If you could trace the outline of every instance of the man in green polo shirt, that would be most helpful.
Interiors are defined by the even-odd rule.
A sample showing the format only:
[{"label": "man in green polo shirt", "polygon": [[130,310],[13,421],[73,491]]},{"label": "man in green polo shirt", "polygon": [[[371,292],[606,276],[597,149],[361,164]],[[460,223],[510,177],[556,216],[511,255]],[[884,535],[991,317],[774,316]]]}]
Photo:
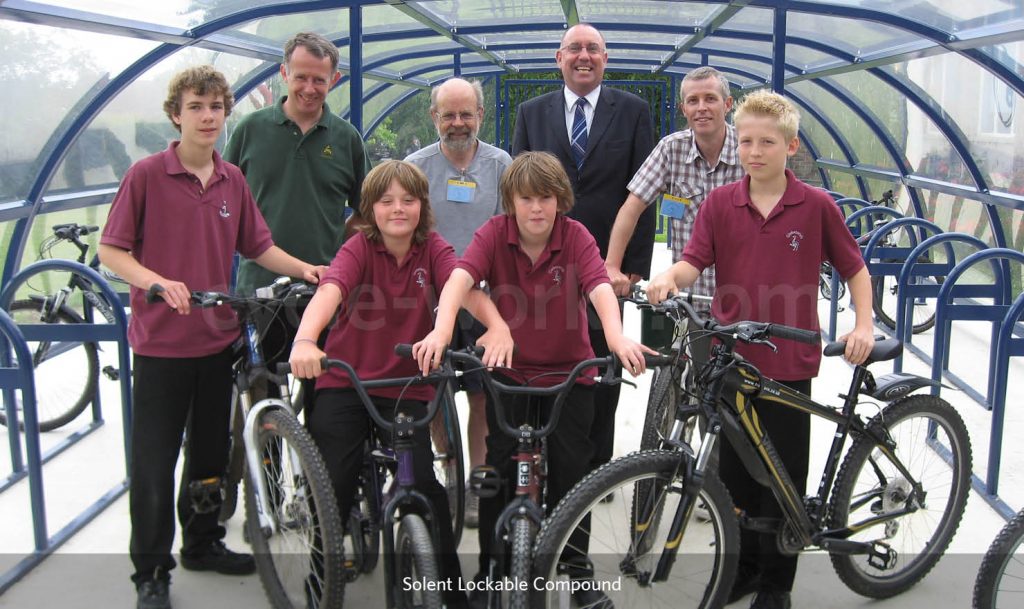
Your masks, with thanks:
[{"label": "man in green polo shirt", "polygon": [[[370,167],[360,134],[349,122],[332,113],[325,102],[328,91],[340,79],[338,49],[326,38],[314,33],[299,33],[286,43],[281,73],[289,92],[275,104],[245,116],[232,133],[222,157],[241,168],[277,245],[292,255],[315,264],[329,264],[342,243],[346,204],[356,210],[363,178]],[[244,260],[238,271],[237,292],[248,293],[272,282],[274,275]]]}]

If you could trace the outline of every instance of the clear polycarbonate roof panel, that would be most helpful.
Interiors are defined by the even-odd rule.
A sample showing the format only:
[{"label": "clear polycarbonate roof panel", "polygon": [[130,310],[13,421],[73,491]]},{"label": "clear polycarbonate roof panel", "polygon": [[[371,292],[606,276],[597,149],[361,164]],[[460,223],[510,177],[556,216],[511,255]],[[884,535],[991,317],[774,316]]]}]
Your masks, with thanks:
[{"label": "clear polycarbonate roof panel", "polygon": [[[113,98],[88,126],[68,151],[49,186],[48,194],[65,190],[116,184],[130,164],[146,156],[165,149],[171,140],[178,139],[179,135],[164,112],[162,105],[167,96],[167,85],[175,74],[188,67],[205,64],[212,65],[223,73],[230,84],[235,85],[239,78],[257,66],[259,62],[246,58],[195,48],[186,48],[155,65]],[[256,90],[248,103],[273,103],[273,96],[264,97],[263,91]],[[229,126],[241,117],[233,113],[229,120]],[[225,137],[218,144],[223,145]]]},{"label": "clear polycarbonate roof panel", "polygon": [[790,12],[787,15],[787,35],[800,37],[819,42],[857,55],[894,47],[919,40],[918,36],[911,32],[876,22],[824,15]]},{"label": "clear polycarbonate roof panel", "polygon": [[1014,43],[985,47],[980,49],[1009,70],[1020,75],[1024,75],[1024,42],[1014,42]]},{"label": "clear polycarbonate roof panel", "polygon": [[335,9],[331,10],[269,17],[246,22],[235,28],[225,30],[225,32],[239,32],[253,36],[259,40],[280,50],[286,41],[299,32],[314,32],[322,35],[331,40],[347,37],[350,23],[347,9]]},{"label": "clear polycarbonate roof panel", "polygon": [[581,21],[594,23],[605,22],[622,22],[627,21],[631,23],[685,27],[698,26],[720,9],[722,5],[700,3],[680,2],[659,2],[648,0],[633,0],[625,3],[620,0],[580,0],[575,3]]},{"label": "clear polycarbonate roof panel", "polygon": [[0,178],[0,203],[25,198],[42,161],[39,156],[47,142],[62,123],[83,100],[89,99],[108,81],[119,74],[135,60],[156,47],[154,42],[23,23],[0,19],[0,50],[4,59],[0,64],[0,86],[4,92],[0,97]]},{"label": "clear polycarbonate roof panel", "polygon": [[[727,77],[732,78],[730,72],[735,71],[748,78],[758,77],[767,81],[771,76],[771,63],[760,62],[716,56],[709,57],[708,65],[726,72]],[[682,69],[688,71],[703,64],[700,56],[688,53],[683,55],[676,63],[689,65]]]},{"label": "clear polycarbonate roof panel", "polygon": [[[381,67],[388,69],[400,69],[395,66],[401,66],[405,69],[430,65],[443,61],[452,63],[454,52],[466,49],[463,46],[439,37],[427,43],[419,39],[411,46],[408,42],[400,49],[395,48],[395,43],[389,42],[363,44],[363,65],[370,68]],[[403,58],[409,55],[423,55],[418,57]]]},{"label": "clear polycarbonate roof panel", "polygon": [[767,34],[771,34],[773,28],[774,12],[772,9],[745,7],[729,19],[723,27],[729,30],[738,30],[748,32]]},{"label": "clear polycarbonate roof panel", "polygon": [[808,0],[813,3],[865,8],[899,16],[922,24],[948,31],[956,31],[980,22],[994,22],[1021,15],[1024,7],[1019,0],[836,0]]},{"label": "clear polycarbonate roof panel", "polygon": [[[906,74],[909,79],[929,93],[951,117],[963,132],[972,156],[993,189],[1024,192],[1024,152],[1017,143],[1022,127],[1024,100],[1007,85],[974,63],[955,54],[916,59],[908,63]],[[957,182],[962,167],[944,158],[923,160],[918,172],[944,181]],[[928,145],[923,143],[922,148],[926,153]]]},{"label": "clear polycarbonate roof panel", "polygon": [[382,28],[407,29],[425,26],[415,18],[397,9],[393,6],[381,3],[377,5],[367,5],[362,8],[362,24],[365,31],[371,31]]},{"label": "clear polycarbonate roof panel", "polygon": [[408,2],[408,4],[430,15],[436,20],[458,27],[475,26],[489,26],[502,24],[563,21],[564,15],[559,0],[519,0],[512,2],[496,2],[492,0],[447,0],[441,1]]},{"label": "clear polycarbonate roof panel", "polygon": [[728,54],[735,53],[748,54],[757,58],[762,58],[770,63],[774,46],[768,42],[764,42],[712,36],[704,39],[690,52],[711,52],[713,57],[716,51]]},{"label": "clear polycarbonate roof panel", "polygon": [[836,56],[823,52],[798,44],[791,43],[786,45],[786,62],[797,67],[804,69],[809,69],[814,65],[836,61]]},{"label": "clear polycarbonate roof panel", "polygon": [[840,134],[844,137],[856,156],[857,163],[892,170],[896,169],[895,162],[874,131],[841,100],[813,82],[801,81],[787,86],[790,90],[812,105],[835,125]]},{"label": "clear polycarbonate roof panel", "polygon": [[170,0],[150,1],[128,0],[46,0],[44,4],[149,23],[160,24],[187,29],[239,11],[280,3],[280,0]]}]

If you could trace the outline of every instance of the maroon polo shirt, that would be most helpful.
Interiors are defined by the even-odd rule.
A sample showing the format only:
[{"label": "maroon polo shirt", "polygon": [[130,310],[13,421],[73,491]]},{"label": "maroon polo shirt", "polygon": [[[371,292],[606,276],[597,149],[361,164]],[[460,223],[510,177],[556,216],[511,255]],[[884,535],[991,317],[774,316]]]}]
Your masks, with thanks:
[{"label": "maroon polo shirt", "polygon": [[[400,265],[382,242],[369,240],[362,232],[350,238],[339,250],[321,284],[334,284],[342,291],[343,304],[336,323],[329,332],[324,352],[331,358],[344,360],[352,365],[361,380],[417,376],[419,369],[414,359],[395,356],[395,344],[416,342],[428,334],[433,327],[437,299],[456,262],[453,248],[437,232],[431,232],[423,244],[414,244]],[[412,385],[403,391],[402,387],[375,389],[369,394],[381,397],[428,401],[434,396],[434,387],[427,385]],[[348,376],[336,368],[317,379],[317,389],[352,387]]]},{"label": "maroon polo shirt", "polygon": [[[722,323],[750,320],[778,323],[819,332],[817,297],[820,263],[828,260],[843,278],[850,278],[864,267],[863,259],[838,207],[825,192],[802,183],[787,169],[787,188],[779,203],[765,220],[752,204],[749,193],[749,177],[713,190],[699,210],[692,237],[685,249],[682,259],[701,270],[715,264],[717,278],[711,314]],[[817,376],[821,355],[820,346],[777,339],[778,353],[774,353],[766,346],[737,345],[737,350],[769,377],[778,380],[801,380]]]},{"label": "maroon polo shirt", "polygon": [[[487,281],[491,289],[491,297],[504,320],[508,323],[516,348],[513,358],[513,367],[530,378],[539,374],[568,371],[581,361],[594,357],[587,330],[586,297],[597,286],[609,280],[595,240],[582,224],[558,213],[549,241],[534,265],[520,246],[519,230],[514,217],[505,215],[495,216],[478,229],[458,265],[473,277],[474,282]],[[552,386],[564,380],[564,374],[537,378],[532,384],[539,386]]]},{"label": "maroon polo shirt", "polygon": [[[230,287],[233,256],[236,251],[246,258],[257,258],[274,244],[240,169],[226,162],[214,151],[214,171],[204,191],[199,179],[183,167],[175,152],[176,140],[164,151],[142,159],[127,171],[112,204],[100,243],[129,251],[140,264],[168,279],[182,282],[191,290],[227,291]],[[152,303],[145,302],[145,291],[132,287],[130,292],[132,314],[127,335],[134,352],[147,356],[177,358],[205,356],[219,352],[232,343],[240,332],[236,315],[226,306],[207,309],[192,308],[188,316],[179,315],[162,300]]]}]

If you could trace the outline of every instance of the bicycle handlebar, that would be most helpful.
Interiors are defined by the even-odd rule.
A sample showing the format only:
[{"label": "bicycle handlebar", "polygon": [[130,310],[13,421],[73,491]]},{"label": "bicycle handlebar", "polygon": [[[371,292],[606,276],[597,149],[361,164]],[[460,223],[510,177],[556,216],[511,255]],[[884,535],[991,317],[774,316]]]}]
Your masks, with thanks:
[{"label": "bicycle handlebar", "polygon": [[61,239],[72,241],[76,241],[81,237],[99,231],[99,227],[94,225],[80,225],[76,223],[69,223],[65,224],[60,224],[52,226],[52,230],[55,236]]},{"label": "bicycle handlebar", "polygon": [[712,318],[706,318],[696,311],[691,304],[695,296],[687,293],[682,293],[668,299],[657,305],[647,305],[654,309],[672,315],[681,311],[702,329],[709,333],[727,341],[738,341],[750,344],[762,344],[774,348],[770,338],[777,338],[811,344],[819,344],[821,335],[817,332],[780,324],[751,321],[741,321],[725,325],[720,324]]}]

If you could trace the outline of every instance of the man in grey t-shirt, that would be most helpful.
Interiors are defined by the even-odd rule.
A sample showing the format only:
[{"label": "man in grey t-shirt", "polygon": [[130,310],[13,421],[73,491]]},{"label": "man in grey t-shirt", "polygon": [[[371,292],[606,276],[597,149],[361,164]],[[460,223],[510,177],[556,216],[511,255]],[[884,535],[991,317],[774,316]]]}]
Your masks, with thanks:
[{"label": "man in grey t-shirt", "polygon": [[[501,176],[512,160],[505,151],[478,140],[478,132],[484,116],[482,87],[479,82],[453,78],[433,88],[431,95],[430,112],[440,140],[409,155],[405,160],[416,165],[426,174],[430,185],[429,198],[436,222],[436,229],[454,248],[457,255],[461,256],[478,228],[491,217],[501,213],[499,182]],[[470,410],[468,425],[470,467],[484,464],[486,450],[485,439],[487,434],[486,401],[479,378],[471,374],[464,377]],[[483,328],[462,310],[455,338],[465,341],[475,341]],[[478,496],[471,494],[467,499],[466,526],[475,527],[478,522]]]}]

